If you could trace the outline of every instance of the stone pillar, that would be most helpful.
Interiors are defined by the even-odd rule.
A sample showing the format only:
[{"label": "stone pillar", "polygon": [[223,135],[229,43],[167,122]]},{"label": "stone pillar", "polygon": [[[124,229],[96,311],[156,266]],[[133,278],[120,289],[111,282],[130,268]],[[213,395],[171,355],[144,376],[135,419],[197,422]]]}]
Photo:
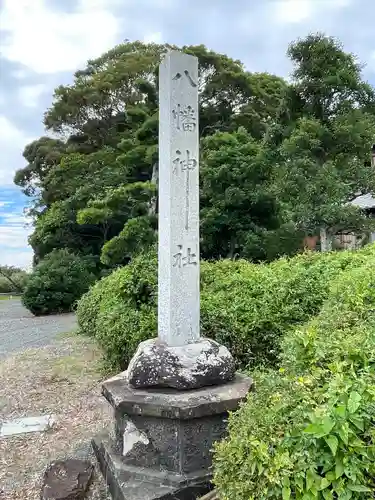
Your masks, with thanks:
[{"label": "stone pillar", "polygon": [[199,262],[199,143],[198,102],[198,58],[171,50],[160,65],[159,78],[159,216],[158,287],[158,331],[160,340],[171,346],[178,346],[198,341],[200,336],[199,322],[200,308]]},{"label": "stone pillar", "polygon": [[200,337],[199,208],[198,65],[198,58],[171,50],[160,65],[159,80],[159,241],[158,264],[158,338],[142,342],[125,372],[105,382],[102,387],[103,395],[114,409],[115,431],[94,438],[92,442],[99,464],[108,484],[114,500],[192,500],[210,490],[211,464],[211,452],[214,442],[225,437],[228,412],[236,410],[247,395],[252,385],[251,378],[235,373],[235,363],[228,349],[214,341]]},{"label": "stone pillar", "polygon": [[199,160],[198,107],[198,58],[176,51],[170,51],[160,65],[159,78],[159,221],[158,264],[158,338],[141,343],[128,368],[128,381],[131,386],[139,388],[143,387],[160,386],[186,390],[225,382],[233,379],[235,372],[234,360],[226,348],[209,339],[200,339],[200,283],[199,260]]}]

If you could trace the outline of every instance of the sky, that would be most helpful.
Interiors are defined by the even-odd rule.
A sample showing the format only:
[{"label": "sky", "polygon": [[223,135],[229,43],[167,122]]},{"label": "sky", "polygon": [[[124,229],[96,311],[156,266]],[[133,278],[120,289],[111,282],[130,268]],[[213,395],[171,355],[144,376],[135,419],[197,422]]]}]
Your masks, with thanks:
[{"label": "sky", "polygon": [[42,122],[43,114],[52,103],[53,91],[58,85],[71,83],[75,70],[83,68],[87,60],[97,57],[125,39],[181,45],[205,44],[208,48],[241,60],[249,71],[269,72],[288,78],[291,68],[285,53],[289,43],[312,32],[319,31],[338,38],[343,42],[345,50],[355,53],[365,65],[363,76],[375,86],[375,43],[373,13],[373,0],[273,0],[213,0],[0,0],[0,265],[13,265],[28,269],[31,265],[32,251],[27,242],[32,227],[22,212],[29,201],[13,183],[14,172],[26,165],[22,155],[25,145],[45,134]]}]

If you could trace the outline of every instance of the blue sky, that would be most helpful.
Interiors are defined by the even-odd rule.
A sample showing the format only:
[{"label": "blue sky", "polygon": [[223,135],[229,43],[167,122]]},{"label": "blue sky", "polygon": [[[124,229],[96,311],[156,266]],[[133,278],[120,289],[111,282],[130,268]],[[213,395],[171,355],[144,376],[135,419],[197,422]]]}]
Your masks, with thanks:
[{"label": "blue sky", "polygon": [[174,43],[178,45],[203,43],[212,49],[243,61],[249,71],[266,71],[287,77],[291,69],[285,55],[288,43],[313,31],[323,31],[342,40],[346,50],[353,52],[365,63],[364,76],[375,85],[375,42],[372,0],[252,0],[118,0],[0,0],[0,263],[30,267],[32,253],[26,242],[31,230],[22,213],[27,200],[12,183],[14,172],[25,165],[21,153],[26,144],[44,133],[42,122],[43,113],[51,105],[53,89],[59,84],[71,82],[73,72],[84,65],[87,59],[96,57],[124,39]]}]

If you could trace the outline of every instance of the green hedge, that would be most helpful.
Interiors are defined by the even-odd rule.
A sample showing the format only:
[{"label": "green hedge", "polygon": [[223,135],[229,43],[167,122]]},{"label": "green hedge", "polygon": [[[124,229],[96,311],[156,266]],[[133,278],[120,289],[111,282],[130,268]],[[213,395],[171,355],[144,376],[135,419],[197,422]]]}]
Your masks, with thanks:
[{"label": "green hedge", "polygon": [[[293,325],[304,323],[311,317],[317,314],[327,296],[331,281],[345,269],[361,264],[373,250],[367,249],[357,252],[343,252],[328,254],[308,253],[289,259],[281,259],[270,264],[253,264],[246,261],[235,261],[223,260],[215,263],[201,262],[201,327],[202,335],[215,339],[229,348],[235,357],[240,368],[263,365],[272,366],[278,363],[280,340]],[[83,334],[95,337],[103,348],[107,365],[115,371],[126,367],[140,341],[155,336],[157,332],[157,261],[155,251],[134,259],[131,264],[119,269],[95,284],[79,302],[77,312],[80,329]]]},{"label": "green hedge", "polygon": [[91,271],[92,265],[85,259],[72,253],[65,249],[51,251],[35,268],[27,280],[22,299],[23,305],[35,315],[42,315],[67,312],[71,311],[79,298],[89,289],[90,285],[94,283],[95,277]]},{"label": "green hedge", "polygon": [[374,499],[375,483],[375,275],[375,254],[373,246],[352,254],[353,265],[333,281],[327,298],[319,314],[303,326],[298,327],[286,334],[282,342],[282,366],[279,371],[272,370],[255,373],[256,390],[238,412],[229,417],[229,438],[216,445],[214,478],[221,500],[241,500],[290,499],[303,500],[322,499],[329,500]]}]

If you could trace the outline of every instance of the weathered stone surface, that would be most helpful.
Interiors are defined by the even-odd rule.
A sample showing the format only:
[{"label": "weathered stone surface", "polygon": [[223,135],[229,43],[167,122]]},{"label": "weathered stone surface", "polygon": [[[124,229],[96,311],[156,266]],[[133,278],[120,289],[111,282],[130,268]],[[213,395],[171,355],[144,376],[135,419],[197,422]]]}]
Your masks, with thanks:
[{"label": "weathered stone surface", "polygon": [[182,391],[166,388],[136,389],[127,384],[124,379],[109,379],[102,384],[102,393],[108,402],[118,414],[122,414],[127,416],[158,417],[173,419],[188,420],[192,418],[200,418],[211,415],[215,415],[236,410],[241,401],[245,399],[252,387],[252,378],[237,373],[233,380],[223,385],[204,387],[196,390]]},{"label": "weathered stone surface", "polygon": [[53,425],[56,419],[56,417],[52,415],[41,415],[43,416],[31,417],[26,417],[13,420],[8,422],[4,422],[0,429],[0,437],[6,437],[21,434],[35,432],[42,432],[50,429]]},{"label": "weathered stone surface", "polygon": [[93,448],[97,458],[102,473],[105,478],[113,500],[195,500],[204,494],[212,488],[210,481],[211,475],[209,471],[201,471],[197,474],[192,474],[178,475],[165,470],[137,467],[124,463],[113,450],[111,441],[105,434],[95,437],[92,441]]},{"label": "weathered stone surface", "polygon": [[44,476],[41,494],[41,500],[80,500],[84,499],[89,488],[93,475],[94,467],[90,462],[76,459],[57,460],[50,464],[46,470]]},{"label": "weathered stone surface", "polygon": [[199,215],[199,164],[198,61],[196,57],[176,51],[168,52],[160,65],[159,76],[159,175],[158,190],[159,194],[158,267],[158,337],[172,347],[198,341],[200,337],[200,310]]},{"label": "weathered stone surface", "polygon": [[111,437],[117,454],[123,463],[143,469],[166,470],[179,475],[191,474],[195,471],[208,470],[211,464],[211,452],[214,442],[223,438],[226,433],[226,424],[229,411],[237,409],[239,405],[247,396],[252,384],[250,378],[237,375],[233,381],[223,385],[189,391],[142,389],[129,389],[128,385],[122,392],[119,380],[110,382],[111,399],[116,400],[114,432]]},{"label": "weathered stone surface", "polygon": [[115,410],[116,431],[113,436],[106,433],[93,439],[93,448],[114,500],[194,500],[210,490],[212,451],[214,443],[226,436],[228,411],[236,410],[247,395],[252,386],[252,380],[248,377],[237,374],[234,379],[226,384],[187,391],[181,391],[173,389],[134,389],[124,382],[123,377],[109,380],[103,384],[103,393]]},{"label": "weathered stone surface", "polygon": [[141,343],[128,367],[127,374],[128,383],[134,388],[151,387],[168,387],[180,390],[189,390],[207,386],[223,384],[233,379],[235,374],[235,365],[234,360],[227,348],[210,339],[202,339],[201,341],[183,346],[169,346],[158,339],[152,339]]}]

